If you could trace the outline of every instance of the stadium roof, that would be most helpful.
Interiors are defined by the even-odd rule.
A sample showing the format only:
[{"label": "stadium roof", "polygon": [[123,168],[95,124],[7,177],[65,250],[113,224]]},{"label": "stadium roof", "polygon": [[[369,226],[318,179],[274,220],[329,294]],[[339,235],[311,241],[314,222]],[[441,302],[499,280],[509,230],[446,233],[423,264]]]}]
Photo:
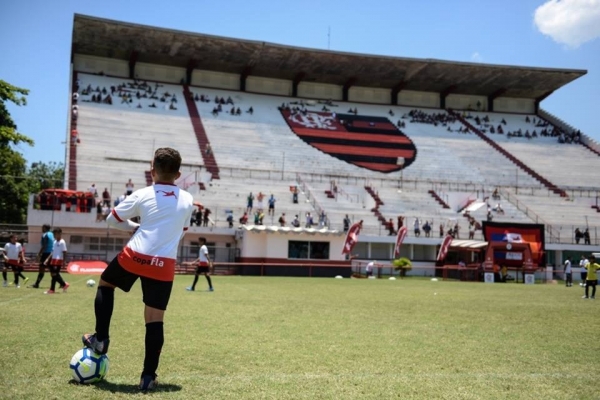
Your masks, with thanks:
[{"label": "stadium roof", "polygon": [[290,80],[298,82],[305,81],[351,86],[359,86],[444,93],[457,93],[474,95],[516,97],[542,100],[556,90],[588,72],[583,70],[498,65],[351,53],[295,47],[265,42],[215,36],[154,27],[75,14],[74,19],[72,53],[199,69]]}]

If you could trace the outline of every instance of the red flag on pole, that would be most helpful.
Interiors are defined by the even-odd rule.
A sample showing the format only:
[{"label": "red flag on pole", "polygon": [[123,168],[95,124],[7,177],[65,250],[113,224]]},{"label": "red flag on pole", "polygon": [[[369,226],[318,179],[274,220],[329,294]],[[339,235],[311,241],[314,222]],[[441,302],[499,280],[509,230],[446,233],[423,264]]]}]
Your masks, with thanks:
[{"label": "red flag on pole", "polygon": [[342,254],[350,254],[352,250],[358,241],[358,237],[362,228],[363,221],[361,220],[350,227],[347,234],[342,252]]},{"label": "red flag on pole", "polygon": [[399,257],[400,253],[401,244],[402,244],[407,234],[408,229],[405,225],[398,230],[394,254],[395,257]]},{"label": "red flag on pole", "polygon": [[444,260],[448,252],[448,250],[453,239],[453,237],[449,235],[445,235],[447,236],[444,238],[442,243],[437,257],[437,261],[441,261]]}]

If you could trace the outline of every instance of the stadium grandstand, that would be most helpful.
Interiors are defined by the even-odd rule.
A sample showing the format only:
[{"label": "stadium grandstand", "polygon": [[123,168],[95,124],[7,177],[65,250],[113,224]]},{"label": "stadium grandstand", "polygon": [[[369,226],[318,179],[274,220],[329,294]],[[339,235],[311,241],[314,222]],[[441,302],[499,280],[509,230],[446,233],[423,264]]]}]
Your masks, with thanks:
[{"label": "stadium grandstand", "polygon": [[[358,259],[392,260],[398,222],[410,228],[400,253],[424,265],[433,265],[443,236],[450,232],[456,240],[469,239],[476,249],[484,239],[481,227],[484,221],[544,225],[547,264],[562,264],[563,252],[598,250],[600,245],[600,174],[600,143],[539,107],[544,98],[586,73],[582,70],[479,64],[428,59],[414,59],[320,50],[171,30],[75,14],[71,59],[71,107],[67,132],[66,189],[85,193],[93,184],[99,195],[93,207],[82,212],[63,200],[58,206],[40,207],[40,196],[32,196],[28,219],[30,242],[37,242],[44,222],[62,226],[75,252],[112,258],[127,237],[108,231],[99,205],[105,187],[110,194],[109,209],[124,193],[129,179],[137,189],[151,183],[149,173],[153,150],[166,146],[180,150],[184,161],[179,185],[190,191],[205,210],[183,240],[182,260],[194,257],[200,235],[207,238],[217,262],[307,262],[313,251],[298,257],[292,254],[292,243],[330,242],[327,253],[314,258],[323,263],[345,262],[341,252],[344,236],[344,218],[364,223],[356,253]],[[274,212],[269,214],[269,197],[276,198]],[[297,217],[300,227],[289,229]],[[422,231],[426,222],[432,232]],[[60,202],[59,197],[43,201]]]}]

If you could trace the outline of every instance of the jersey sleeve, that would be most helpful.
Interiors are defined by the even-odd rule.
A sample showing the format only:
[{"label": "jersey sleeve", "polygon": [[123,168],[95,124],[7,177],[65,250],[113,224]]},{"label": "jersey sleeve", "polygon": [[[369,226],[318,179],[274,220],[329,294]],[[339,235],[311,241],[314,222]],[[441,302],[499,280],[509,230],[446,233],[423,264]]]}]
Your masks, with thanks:
[{"label": "jersey sleeve", "polygon": [[67,246],[65,241],[63,239],[60,243],[61,250],[62,252],[66,252],[67,250]]},{"label": "jersey sleeve", "polygon": [[138,208],[139,200],[139,196],[138,192],[135,192],[130,195],[126,197],[124,201],[119,203],[112,211],[112,214],[118,222],[122,222],[131,218],[139,216]]}]

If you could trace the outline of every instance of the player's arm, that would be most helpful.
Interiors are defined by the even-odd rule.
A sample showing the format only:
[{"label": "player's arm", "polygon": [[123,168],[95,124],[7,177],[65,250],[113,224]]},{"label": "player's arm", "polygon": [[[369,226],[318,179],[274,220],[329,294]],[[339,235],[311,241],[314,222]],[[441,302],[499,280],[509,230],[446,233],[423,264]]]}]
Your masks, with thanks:
[{"label": "player's arm", "polygon": [[25,256],[25,250],[22,246],[19,255],[19,259],[21,263],[23,263],[27,262],[27,260]]},{"label": "player's arm", "polygon": [[48,257],[47,256],[46,260],[43,261],[44,265],[48,265],[50,261],[52,258],[52,253],[50,253]]},{"label": "player's arm", "polygon": [[183,262],[182,265],[189,265],[187,266],[198,264],[200,261],[200,259],[198,258],[193,261],[191,261]]},{"label": "player's arm", "polygon": [[8,261],[7,252],[7,250],[5,246],[3,249],[2,247],[2,258],[6,261]]},{"label": "player's arm", "polygon": [[139,214],[137,209],[138,199],[136,192],[131,195],[127,196],[127,198],[116,207],[112,211],[107,218],[108,225],[113,228],[126,231],[135,231],[139,227],[138,223],[133,222],[129,219],[140,215]]},{"label": "player's arm", "polygon": [[48,239],[47,236],[42,236],[41,247],[39,251],[38,252],[37,258],[40,259],[43,252],[43,250],[47,247],[47,243]]}]

